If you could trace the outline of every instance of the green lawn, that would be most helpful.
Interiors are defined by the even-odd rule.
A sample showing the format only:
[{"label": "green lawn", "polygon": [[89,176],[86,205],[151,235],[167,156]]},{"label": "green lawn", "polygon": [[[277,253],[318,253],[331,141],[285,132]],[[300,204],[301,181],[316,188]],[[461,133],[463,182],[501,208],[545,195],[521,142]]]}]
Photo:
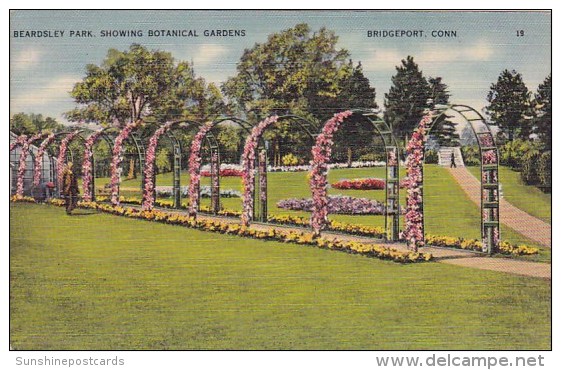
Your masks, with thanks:
[{"label": "green lawn", "polygon": [[21,204],[10,204],[10,343],[19,350],[88,349],[476,349],[551,349],[551,291],[549,281],[435,263],[405,265],[309,247],[247,239],[79,210],[80,215],[66,216],[62,207]]},{"label": "green lawn", "polygon": [[[425,166],[425,216],[427,233],[460,237],[480,239],[480,212],[478,208],[466,195],[445,168],[430,164]],[[307,180],[307,172],[285,173],[268,173],[269,195],[268,205],[270,214],[281,215],[295,215],[309,217],[309,213],[280,209],[276,207],[276,203],[283,199],[294,197],[306,198],[311,196]],[[349,179],[371,177],[385,178],[384,172],[385,168],[338,169],[329,171],[328,179],[330,184],[345,178]],[[360,215],[330,215],[330,219],[351,223],[375,226],[384,226],[384,216]],[[385,190],[362,191],[330,189],[329,194],[339,194],[370,198],[385,201]],[[503,239],[519,244],[527,244],[531,245],[535,243],[502,224],[501,228]],[[123,195],[140,197],[140,179],[122,181],[122,187],[126,189],[133,188],[138,189],[133,192],[129,191],[122,191]],[[237,177],[222,177],[220,188],[242,190],[241,179]],[[225,198],[220,200],[224,208],[228,209],[241,210],[241,198]],[[173,182],[171,172],[157,176],[157,184],[171,186]],[[514,183],[511,187],[520,193],[532,190],[527,187],[518,187]],[[181,184],[188,185],[189,181],[188,173],[184,172],[181,178]],[[401,190],[400,194],[401,204],[405,204],[406,190]],[[549,260],[550,251],[544,251],[539,259]],[[210,185],[210,178],[202,178],[201,185]],[[107,179],[97,179],[95,183],[99,186],[107,182]],[[210,199],[203,199],[201,203],[206,206],[210,204]],[[401,168],[401,176],[405,177],[405,170]],[[505,193],[510,189],[505,187]],[[550,203],[545,205],[550,209]],[[506,172],[502,170],[501,175]]]},{"label": "green lawn", "polygon": [[[499,173],[503,194],[505,199],[518,208],[546,222],[551,224],[551,194],[546,194],[534,186],[525,185],[520,178],[520,173],[500,165]],[[480,171],[479,167],[468,167],[469,171],[480,180]]]}]

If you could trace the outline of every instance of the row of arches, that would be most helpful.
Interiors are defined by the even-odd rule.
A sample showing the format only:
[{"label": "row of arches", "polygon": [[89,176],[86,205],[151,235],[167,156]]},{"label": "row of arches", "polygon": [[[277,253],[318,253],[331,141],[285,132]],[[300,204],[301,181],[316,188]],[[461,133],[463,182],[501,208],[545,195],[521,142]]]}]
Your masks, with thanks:
[{"label": "row of arches", "polygon": [[[400,231],[399,172],[400,149],[389,125],[376,114],[367,110],[355,109],[342,112],[320,125],[293,114],[269,116],[254,126],[236,117],[224,117],[203,124],[186,120],[167,122],[161,125],[139,121],[127,124],[122,130],[104,129],[88,134],[82,130],[47,135],[42,134],[32,138],[16,138],[13,147],[44,138],[39,148],[45,148],[61,137],[56,171],[61,172],[68,156],[65,148],[74,140],[82,140],[84,147],[84,157],[82,163],[82,184],[84,200],[95,200],[95,183],[93,145],[99,140],[105,140],[111,148],[111,178],[110,187],[111,203],[119,205],[119,197],[124,145],[126,140],[132,143],[136,150],[141,171],[142,208],[148,210],[154,208],[156,179],[154,167],[155,153],[161,138],[166,137],[173,147],[173,205],[178,209],[181,205],[180,179],[181,145],[173,131],[196,127],[197,133],[192,140],[189,154],[189,214],[195,218],[199,211],[201,155],[202,147],[206,144],[209,154],[211,186],[211,211],[216,214],[220,209],[220,154],[217,140],[213,133],[213,127],[225,121],[235,122],[247,133],[242,159],[242,180],[243,186],[241,223],[246,226],[255,221],[267,221],[267,159],[263,135],[267,129],[284,120],[295,122],[298,128],[313,140],[312,155],[313,159],[310,174],[310,187],[314,204],[310,225],[318,236],[328,223],[327,199],[327,164],[330,159],[334,133],[351,117],[371,124],[376,133],[382,140],[386,157],[385,224],[386,238],[393,241],[398,240]],[[439,116],[452,109],[466,119],[476,134],[482,157],[486,151],[496,150],[492,136],[485,121],[480,115],[470,116],[475,110],[466,106],[449,106],[438,109],[431,120],[431,125]],[[487,183],[482,189],[482,239],[489,240],[491,250],[496,238],[490,236],[498,234],[498,201],[494,185]],[[482,162],[482,179],[494,179],[498,185],[498,168]],[[152,130],[148,140],[143,140],[139,133],[141,126],[145,132],[149,126]],[[36,163],[34,172],[41,171],[41,163]],[[487,131],[474,128],[480,123]],[[422,214],[422,202],[419,209]],[[488,133],[492,139],[489,143]]]}]

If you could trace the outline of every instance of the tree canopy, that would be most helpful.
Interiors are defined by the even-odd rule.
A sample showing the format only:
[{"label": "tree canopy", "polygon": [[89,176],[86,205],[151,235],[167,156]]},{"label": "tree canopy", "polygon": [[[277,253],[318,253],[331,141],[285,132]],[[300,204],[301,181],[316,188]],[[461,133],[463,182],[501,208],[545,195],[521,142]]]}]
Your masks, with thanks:
[{"label": "tree canopy", "polygon": [[530,92],[523,81],[522,75],[514,70],[510,71],[506,69],[499,76],[497,82],[492,84],[488,93],[487,98],[489,104],[485,109],[491,120],[490,124],[497,125],[503,133],[505,133],[509,141],[518,138],[528,139],[532,130],[530,117],[531,115]]},{"label": "tree canopy", "polygon": [[407,58],[402,60],[400,65],[396,67],[396,73],[392,78],[392,85],[389,91],[385,96],[385,100],[384,104],[386,109],[384,114],[386,122],[390,122],[395,136],[400,139],[405,139],[405,136],[413,132],[423,115],[424,109],[428,107],[428,99],[431,98],[431,87],[419,67],[414,61],[413,56],[407,56]]},{"label": "tree canopy", "polygon": [[552,146],[552,86],[551,73],[538,87],[533,104],[536,116],[534,132],[536,133],[539,139],[544,145],[546,150],[551,150]]},{"label": "tree canopy", "polygon": [[86,66],[86,75],[83,80],[75,84],[71,94],[78,106],[73,110],[65,114],[70,121],[83,121],[121,127],[128,122],[140,119],[152,119],[158,122],[180,119],[190,119],[205,120],[214,115],[218,115],[223,112],[225,106],[218,88],[212,84],[207,84],[204,79],[195,76],[192,66],[186,62],[176,63],[170,53],[157,50],[149,50],[142,45],[132,44],[128,51],[109,50],[105,59],[101,65],[90,64]]},{"label": "tree canopy", "polygon": [[41,114],[33,114],[18,113],[13,115],[10,121],[10,131],[11,131],[18,135],[25,134],[29,135],[44,131],[49,131],[56,132],[64,130],[64,125],[60,124],[53,118],[49,117],[45,117]]}]

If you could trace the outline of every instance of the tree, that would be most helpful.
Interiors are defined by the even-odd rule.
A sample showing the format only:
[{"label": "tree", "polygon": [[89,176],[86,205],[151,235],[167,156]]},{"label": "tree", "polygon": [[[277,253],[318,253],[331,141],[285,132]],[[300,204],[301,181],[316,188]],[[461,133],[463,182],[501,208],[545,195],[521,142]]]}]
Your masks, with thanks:
[{"label": "tree", "polygon": [[534,131],[537,135],[539,139],[544,145],[546,150],[551,150],[552,146],[552,86],[551,73],[544,81],[543,83],[539,85],[533,103],[533,107],[536,115]]},{"label": "tree", "polygon": [[389,91],[385,96],[385,110],[384,117],[386,121],[391,124],[395,136],[399,139],[405,139],[407,135],[411,133],[418,124],[423,115],[423,111],[428,107],[427,99],[431,98],[431,90],[429,84],[411,55],[406,57],[396,69],[397,73],[392,78],[392,85]]},{"label": "tree", "polygon": [[34,114],[16,113],[10,120],[10,130],[18,135],[23,134],[31,135],[43,131],[50,131],[55,132],[62,131],[65,127],[64,125],[60,124],[54,119],[50,117],[43,118],[42,114]]},{"label": "tree", "polygon": [[[437,142],[440,146],[457,146],[459,143],[459,136],[456,130],[457,123],[448,120],[449,116],[441,115],[439,119],[434,123],[430,134]],[[429,104],[430,108],[434,108],[437,105],[447,105],[449,102],[450,95],[448,91],[448,86],[442,82],[442,77],[431,78],[428,80],[430,91],[430,99],[433,101]]]},{"label": "tree", "polygon": [[[364,75],[360,63],[354,66],[346,50],[337,48],[338,37],[331,31],[323,28],[313,33],[307,24],[299,24],[292,28],[270,35],[265,43],[257,43],[250,49],[245,50],[237,66],[237,75],[228,79],[221,88],[235,109],[247,115],[248,120],[255,122],[268,115],[291,113],[298,114],[309,120],[322,123],[335,113],[345,109],[358,107],[371,108],[376,107],[375,98],[375,90]],[[268,131],[265,136],[271,143],[272,157],[279,162],[282,155],[290,153],[305,156],[309,155],[309,140],[306,134],[300,130],[295,130],[295,122],[283,121],[276,125],[276,129]]]},{"label": "tree", "polygon": [[510,71],[505,69],[499,76],[497,82],[491,85],[487,98],[489,104],[485,109],[491,120],[491,124],[496,125],[506,134],[509,141],[518,138],[523,138],[528,139],[532,129],[530,117],[531,113],[530,108],[530,93],[527,88],[522,79],[522,75],[514,70]]},{"label": "tree", "polygon": [[186,118],[208,119],[211,115],[221,115],[224,105],[219,90],[213,85],[207,85],[204,79],[196,77],[191,65],[186,62],[176,63],[170,53],[156,50],[151,51],[140,45],[132,44],[128,51],[109,50],[106,58],[100,66],[90,64],[86,66],[86,75],[83,80],[75,84],[71,94],[78,106],[73,110],[65,114],[70,121],[92,122],[120,127],[129,122],[142,119],[155,121],[159,123],[171,120]]}]

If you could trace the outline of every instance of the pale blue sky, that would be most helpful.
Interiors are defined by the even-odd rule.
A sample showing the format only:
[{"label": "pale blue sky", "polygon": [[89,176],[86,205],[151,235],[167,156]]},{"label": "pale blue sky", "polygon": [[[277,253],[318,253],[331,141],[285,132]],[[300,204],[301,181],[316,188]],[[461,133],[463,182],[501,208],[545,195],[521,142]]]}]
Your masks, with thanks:
[{"label": "pale blue sky", "polygon": [[[63,122],[62,113],[73,108],[74,104],[68,93],[75,82],[81,80],[87,63],[101,64],[109,47],[124,50],[133,42],[143,44],[149,48],[170,51],[176,59],[194,61],[196,74],[218,84],[235,73],[236,64],[244,49],[266,40],[268,35],[304,22],[316,30],[325,25],[339,36],[339,46],[348,49],[353,60],[362,62],[366,74],[377,91],[377,102],[382,105],[384,95],[389,89],[396,65],[409,54],[414,56],[425,76],[439,76],[449,85],[453,103],[468,104],[480,109],[486,104],[485,99],[490,86],[504,68],[519,70],[530,90],[535,90],[551,70],[551,18],[549,12],[477,12],[301,11],[42,11],[12,11],[10,18],[10,101],[11,115],[18,112],[39,113],[55,117]],[[394,30],[422,30],[429,35],[421,38],[367,38],[367,30]],[[199,38],[168,37],[164,38],[146,37],[149,29],[192,29],[198,32]],[[65,30],[64,38],[13,38],[13,30]],[[139,30],[143,30],[144,36],[131,38],[100,38],[100,30]],[[203,30],[226,29],[245,30],[246,37],[203,37]],[[432,38],[429,32],[440,29],[457,31],[457,38]],[[98,37],[81,39],[68,37],[70,30],[90,30]],[[524,37],[517,37],[516,30],[524,30]]]}]

